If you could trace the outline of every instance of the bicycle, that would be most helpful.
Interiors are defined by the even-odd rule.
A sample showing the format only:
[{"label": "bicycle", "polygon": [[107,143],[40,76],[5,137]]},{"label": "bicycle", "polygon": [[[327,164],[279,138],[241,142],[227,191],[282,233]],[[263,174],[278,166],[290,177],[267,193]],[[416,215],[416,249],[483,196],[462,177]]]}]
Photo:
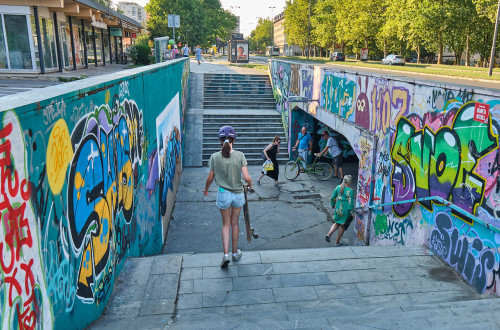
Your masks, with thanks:
[{"label": "bicycle", "polygon": [[312,174],[319,180],[324,181],[330,179],[333,174],[333,169],[331,165],[327,163],[321,162],[317,162],[318,158],[316,153],[314,160],[310,167],[304,166],[305,162],[301,157],[297,157],[295,161],[289,161],[285,166],[285,177],[290,180],[294,180],[302,171],[308,174]]}]

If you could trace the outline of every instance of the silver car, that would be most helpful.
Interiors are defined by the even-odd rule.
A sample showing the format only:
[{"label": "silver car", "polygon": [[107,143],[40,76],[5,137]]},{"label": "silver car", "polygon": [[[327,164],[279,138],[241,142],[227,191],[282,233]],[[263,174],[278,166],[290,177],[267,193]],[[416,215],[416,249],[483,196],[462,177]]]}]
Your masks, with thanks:
[{"label": "silver car", "polygon": [[404,66],[406,62],[406,61],[403,57],[399,55],[391,54],[381,60],[381,64],[397,65],[401,65]]}]

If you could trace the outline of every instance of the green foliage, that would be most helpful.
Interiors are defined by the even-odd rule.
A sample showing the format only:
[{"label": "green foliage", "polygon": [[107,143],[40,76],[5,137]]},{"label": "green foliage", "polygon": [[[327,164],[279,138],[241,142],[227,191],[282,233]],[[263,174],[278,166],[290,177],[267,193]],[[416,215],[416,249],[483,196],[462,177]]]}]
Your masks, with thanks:
[{"label": "green foliage", "polygon": [[266,47],[272,45],[272,22],[270,18],[260,18],[256,27],[251,33],[249,41],[251,50],[257,50],[264,51]]},{"label": "green foliage", "polygon": [[140,33],[135,40],[135,44],[138,45],[149,45],[150,38],[148,34],[146,33]]},{"label": "green foliage", "polygon": [[[371,55],[379,56],[396,53],[406,56],[416,53],[419,58],[437,52],[440,61],[445,50],[455,53],[455,63],[459,64],[461,56],[469,49],[469,54],[480,53],[482,62],[487,61],[492,40],[498,0],[325,0],[287,0],[284,12],[284,28],[288,45],[298,45],[304,50],[308,43],[309,3],[311,4],[311,34],[309,39],[311,46],[333,49],[333,45],[342,45],[344,52],[359,53],[361,48],[368,47]],[[256,42],[257,29],[251,35],[251,44]]]},{"label": "green foliage", "polygon": [[131,47],[130,51],[130,55],[134,64],[141,65],[147,65],[151,63],[151,49],[148,45],[142,44],[138,44],[140,45],[135,45]]},{"label": "green foliage", "polygon": [[173,39],[173,29],[168,27],[168,14],[175,14],[180,16],[180,28],[175,29],[176,39],[176,44],[179,42],[206,47],[210,46],[215,43],[217,37],[227,41],[231,31],[235,29],[237,25],[237,18],[232,14],[222,8],[219,0],[151,0],[146,7],[150,17],[147,23],[147,28],[150,33],[151,40],[157,37],[169,36]]}]

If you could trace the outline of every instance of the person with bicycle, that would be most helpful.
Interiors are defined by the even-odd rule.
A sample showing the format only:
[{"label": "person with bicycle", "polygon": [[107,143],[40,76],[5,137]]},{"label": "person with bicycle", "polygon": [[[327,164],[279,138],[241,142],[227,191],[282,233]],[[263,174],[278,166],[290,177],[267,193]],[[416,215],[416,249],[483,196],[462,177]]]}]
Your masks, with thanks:
[{"label": "person with bicycle", "polygon": [[241,259],[242,253],[238,248],[239,231],[238,220],[241,209],[245,202],[244,190],[241,175],[247,183],[250,190],[252,187],[252,181],[247,168],[247,162],[245,156],[242,152],[234,150],[233,146],[236,136],[235,130],[230,126],[224,126],[220,128],[218,135],[222,146],[221,151],[212,154],[209,161],[209,174],[206,181],[204,195],[207,196],[209,188],[214,180],[218,186],[216,205],[219,207],[222,218],[222,239],[224,256],[221,264],[221,268],[226,268],[230,262],[229,251],[230,230],[232,235],[232,260],[235,261]]},{"label": "person with bicycle", "polygon": [[329,132],[326,129],[323,133],[323,139],[327,141],[327,143],[325,147],[320,153],[316,153],[315,156],[320,157],[328,152],[330,153],[333,158],[332,162],[334,167],[334,178],[339,178],[337,174],[338,172],[340,175],[340,180],[343,180],[344,174],[342,164],[343,157],[342,152],[338,145],[338,142],[334,138],[330,136]]},{"label": "person with bicycle", "polygon": [[[300,158],[304,161],[304,166],[306,169],[307,165],[308,155],[313,153],[312,152],[312,147],[313,143],[311,135],[307,132],[307,129],[304,125],[301,129],[301,133],[298,134],[297,140],[294,147],[293,146],[292,151],[294,151],[298,148],[298,154]],[[300,171],[303,172],[303,170]]]}]

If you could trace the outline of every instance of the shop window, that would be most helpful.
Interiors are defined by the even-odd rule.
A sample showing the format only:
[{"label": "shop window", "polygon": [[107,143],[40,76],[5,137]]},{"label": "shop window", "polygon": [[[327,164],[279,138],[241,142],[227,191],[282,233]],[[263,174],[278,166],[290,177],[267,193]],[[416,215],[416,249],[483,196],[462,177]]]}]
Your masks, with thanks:
[{"label": "shop window", "polygon": [[2,23],[2,18],[0,15],[0,65],[0,69],[6,69],[8,68],[7,55],[5,43],[5,38],[3,28],[1,28],[3,26]]},{"label": "shop window", "polygon": [[4,22],[6,38],[7,39],[8,55],[11,69],[32,69],[32,58],[30,42],[27,19],[26,15],[4,15]]}]

